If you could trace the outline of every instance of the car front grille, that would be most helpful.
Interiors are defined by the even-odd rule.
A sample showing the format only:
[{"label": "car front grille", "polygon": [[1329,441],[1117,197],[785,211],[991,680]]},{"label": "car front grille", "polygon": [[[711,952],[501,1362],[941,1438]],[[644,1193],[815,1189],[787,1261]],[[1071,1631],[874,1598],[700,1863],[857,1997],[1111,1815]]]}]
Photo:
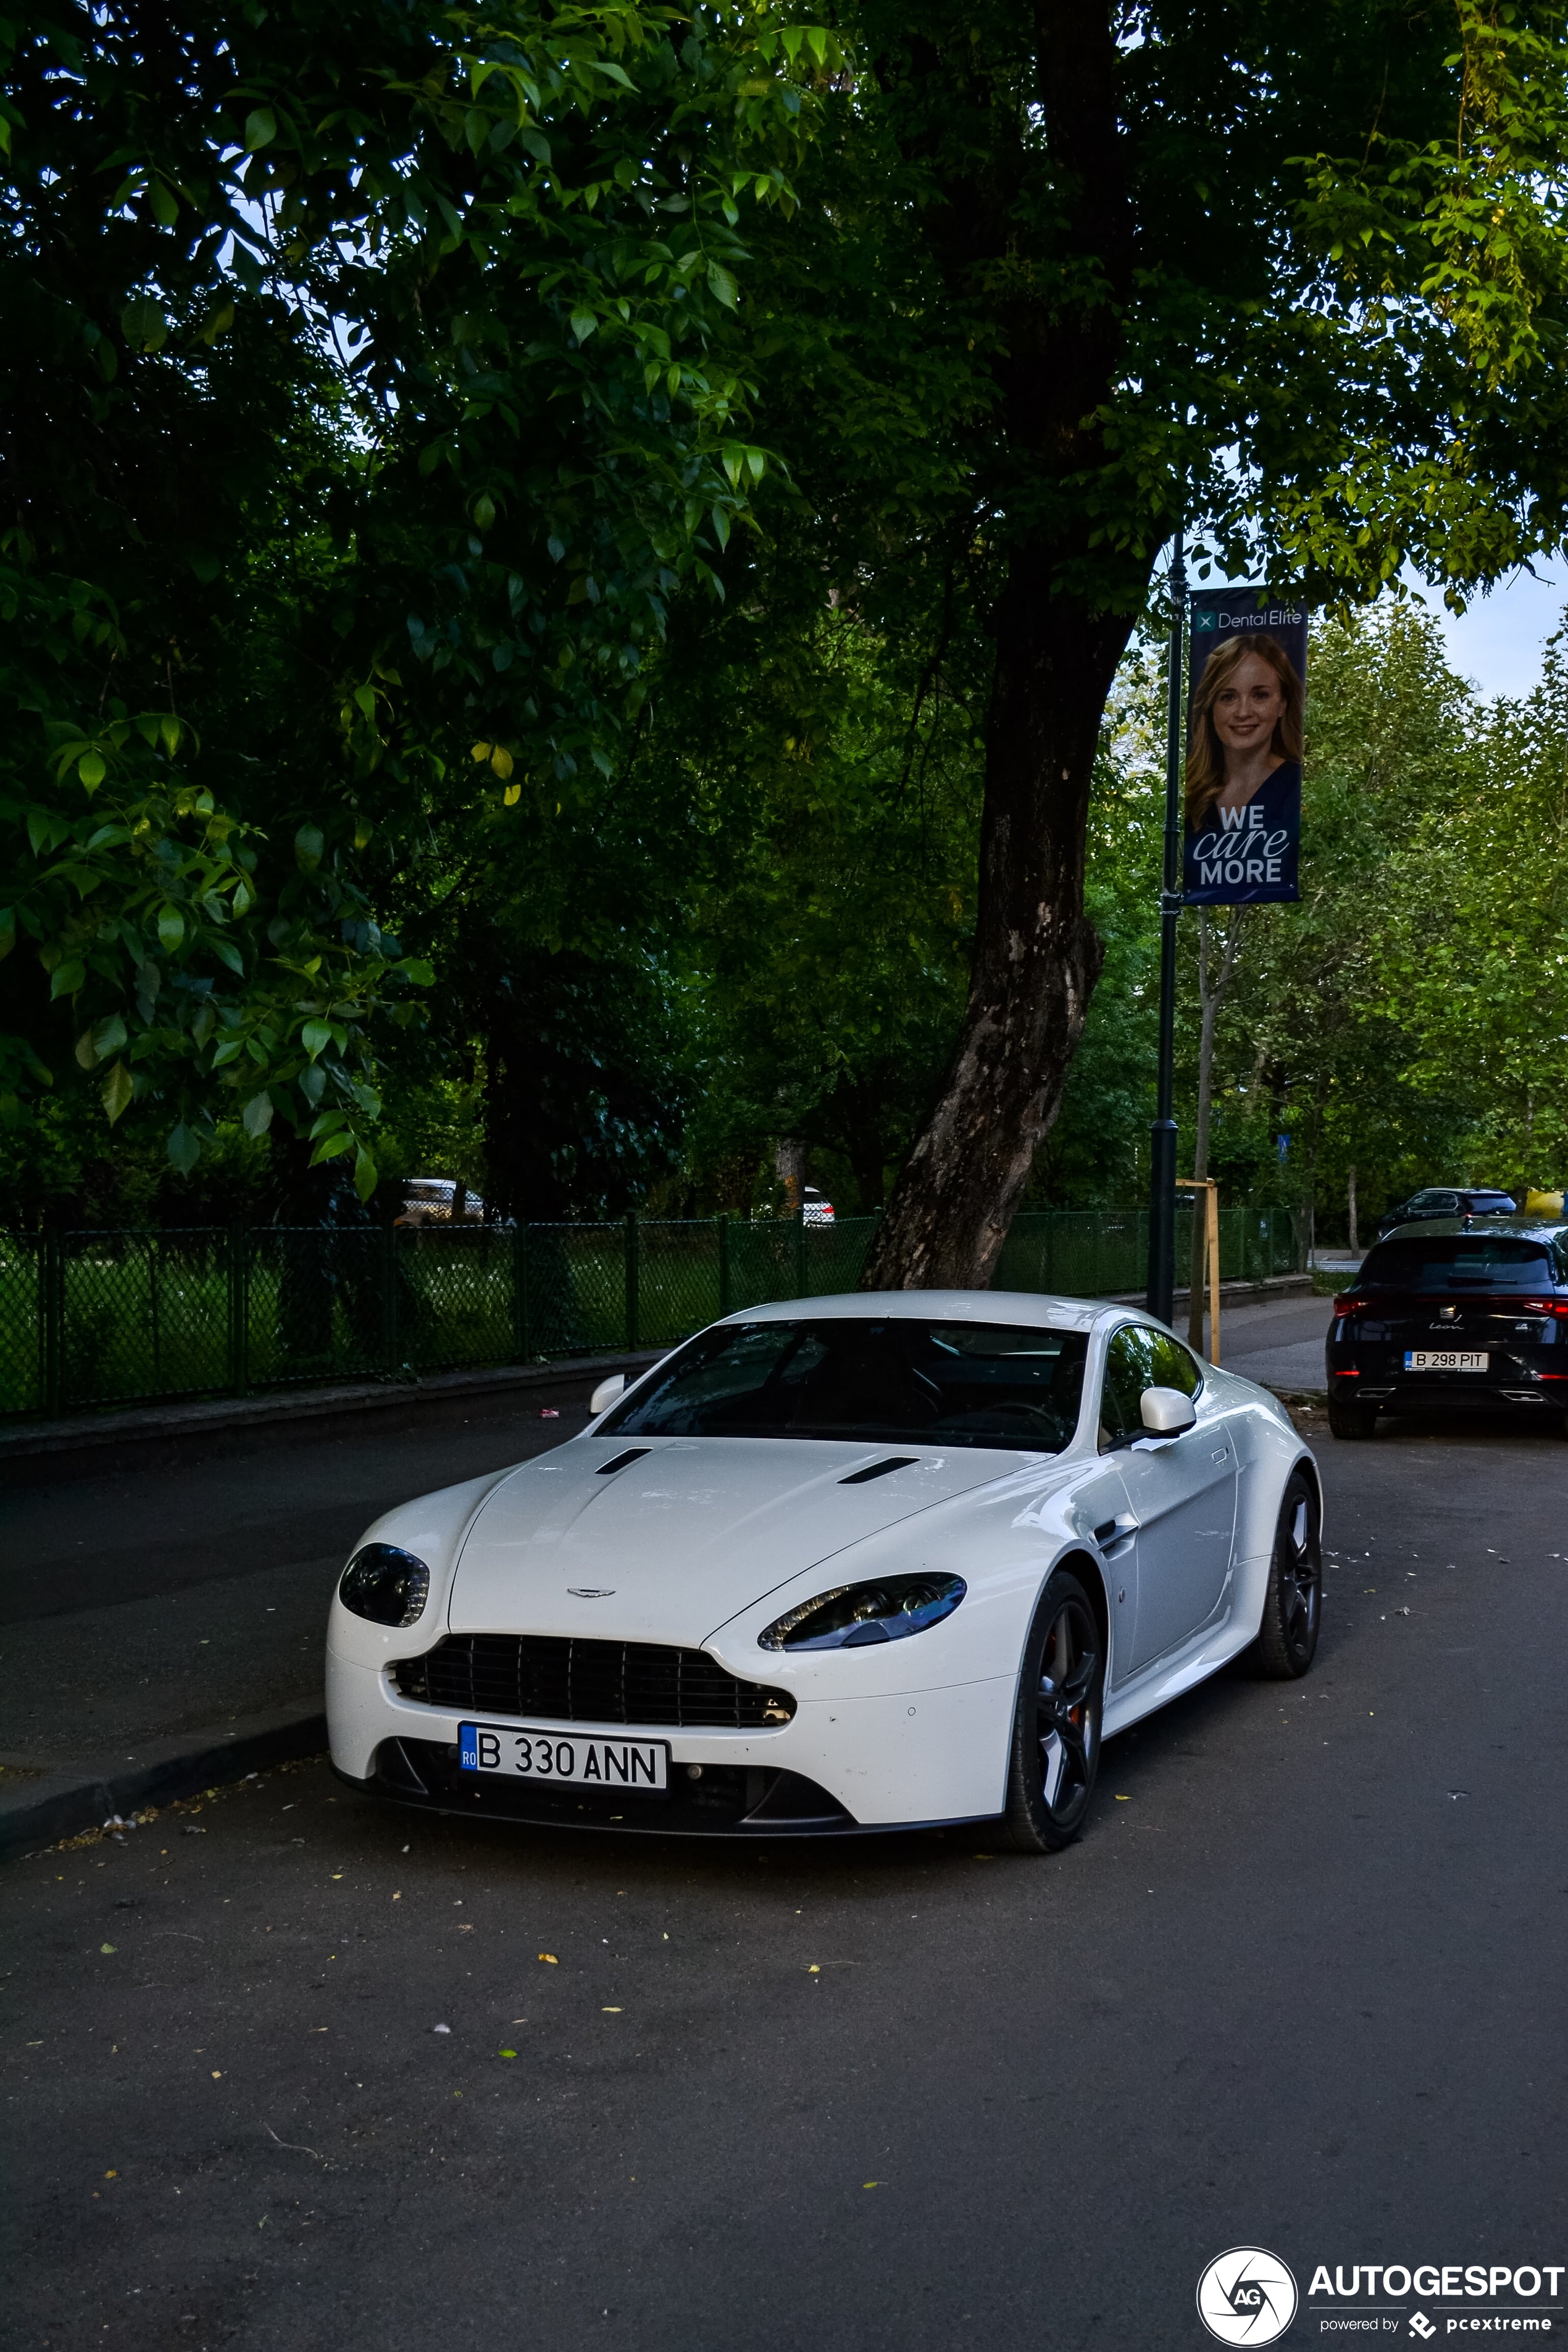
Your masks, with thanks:
[{"label": "car front grille", "polygon": [[479,1634],[449,1635],[428,1653],[396,1662],[392,1673],[402,1696],[467,1714],[692,1728],[764,1728],[787,1723],[795,1710],[789,1694],[733,1676],[703,1651],[657,1644],[560,1637]]}]

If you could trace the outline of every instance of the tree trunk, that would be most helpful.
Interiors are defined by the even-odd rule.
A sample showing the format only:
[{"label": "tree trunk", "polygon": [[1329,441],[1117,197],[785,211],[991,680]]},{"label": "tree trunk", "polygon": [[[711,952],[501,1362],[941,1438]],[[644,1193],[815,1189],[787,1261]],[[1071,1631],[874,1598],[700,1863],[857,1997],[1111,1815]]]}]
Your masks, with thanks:
[{"label": "tree trunk", "polygon": [[1054,1119],[1104,952],[1082,909],[1088,795],[1103,706],[1130,630],[1125,621],[1092,617],[1048,595],[1036,564],[1016,558],[998,616],[997,664],[989,716],[977,932],[963,1027],[938,1102],[897,1181],[861,1278],[866,1288],[980,1287],[988,1284],[1040,1144]]},{"label": "tree trunk", "polygon": [[784,1214],[791,1216],[797,1214],[804,1203],[807,1151],[805,1140],[786,1137],[778,1140],[775,1147],[775,1174],[784,1192]]},{"label": "tree trunk", "polygon": [[[1131,285],[1132,247],[1126,146],[1118,120],[1121,60],[1107,11],[1080,0],[1035,0],[1035,37],[1044,130],[1058,208],[1060,255],[1077,278],[1077,294],[1040,302],[1020,290],[995,375],[1014,487],[999,493],[998,535],[1014,530],[1006,578],[993,614],[996,660],[988,710],[976,934],[969,992],[959,1039],[938,1100],[897,1180],[861,1277],[865,1288],[987,1286],[1041,1142],[1054,1121],[1104,954],[1084,911],[1085,843],[1090,781],[1105,702],[1146,589],[1149,565],[1138,551],[1110,558],[1080,499],[1059,493],[1106,459],[1097,419],[1121,363],[1121,304]],[[952,181],[932,233],[947,239],[950,279],[967,297],[981,256],[1009,254],[1016,228],[1003,192],[975,166],[975,179]],[[938,104],[942,73],[963,72],[963,17],[953,16],[950,60],[931,59],[930,100]],[[1097,602],[1078,583],[1095,577]]]},{"label": "tree trunk", "polygon": [[1349,1166],[1347,1179],[1347,1202],[1349,1250],[1352,1255],[1359,1255],[1358,1215],[1355,1167],[1353,1163]]}]

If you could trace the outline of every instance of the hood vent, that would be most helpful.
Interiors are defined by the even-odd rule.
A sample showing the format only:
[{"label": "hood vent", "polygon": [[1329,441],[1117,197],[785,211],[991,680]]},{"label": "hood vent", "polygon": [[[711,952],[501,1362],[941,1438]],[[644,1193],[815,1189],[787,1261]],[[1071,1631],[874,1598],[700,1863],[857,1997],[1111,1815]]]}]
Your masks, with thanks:
[{"label": "hood vent", "polygon": [[638,1447],[624,1451],[599,1466],[596,1475],[608,1476],[645,1457],[653,1449]]},{"label": "hood vent", "polygon": [[854,1486],[868,1483],[916,1463],[920,1457],[895,1457],[888,1458],[850,1474],[837,1483],[846,1486]]}]

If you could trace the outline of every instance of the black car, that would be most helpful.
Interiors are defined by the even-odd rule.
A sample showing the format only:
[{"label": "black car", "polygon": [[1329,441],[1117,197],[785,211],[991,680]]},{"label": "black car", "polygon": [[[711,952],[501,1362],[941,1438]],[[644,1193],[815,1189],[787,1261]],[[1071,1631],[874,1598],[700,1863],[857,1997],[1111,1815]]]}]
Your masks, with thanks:
[{"label": "black car", "polygon": [[1373,1246],[1349,1289],[1335,1298],[1326,1349],[1330,1428],[1336,1438],[1368,1438],[1380,1412],[1493,1406],[1550,1412],[1568,1435],[1568,1223],[1517,1216],[1505,1222],[1451,1220],[1408,1225]]},{"label": "black car", "polygon": [[1377,1234],[1380,1240],[1402,1224],[1412,1222],[1469,1216],[1513,1216],[1520,1207],[1513,1196],[1495,1188],[1425,1188],[1387,1212],[1378,1224]]}]

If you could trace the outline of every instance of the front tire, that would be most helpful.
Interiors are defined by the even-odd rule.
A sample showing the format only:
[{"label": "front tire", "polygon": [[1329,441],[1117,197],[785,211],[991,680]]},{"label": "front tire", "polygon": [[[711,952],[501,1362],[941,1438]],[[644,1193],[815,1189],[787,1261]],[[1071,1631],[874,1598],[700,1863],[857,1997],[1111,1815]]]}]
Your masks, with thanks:
[{"label": "front tire", "polygon": [[1105,1673],[1105,1641],[1088,1592],[1079,1578],[1064,1568],[1050,1576],[1037,1607],[1025,1652],[1013,1727],[1005,1822],[1012,1843],[1021,1852],[1039,1853],[1061,1850],[1079,1835],[1098,1772]]},{"label": "front tire", "polygon": [[1295,1470],[1287,1485],[1279,1518],[1256,1654],[1259,1671],[1268,1679],[1293,1679],[1304,1675],[1312,1663],[1319,1637],[1321,1600],[1321,1559],[1319,1503],[1313,1482],[1301,1469]]}]

